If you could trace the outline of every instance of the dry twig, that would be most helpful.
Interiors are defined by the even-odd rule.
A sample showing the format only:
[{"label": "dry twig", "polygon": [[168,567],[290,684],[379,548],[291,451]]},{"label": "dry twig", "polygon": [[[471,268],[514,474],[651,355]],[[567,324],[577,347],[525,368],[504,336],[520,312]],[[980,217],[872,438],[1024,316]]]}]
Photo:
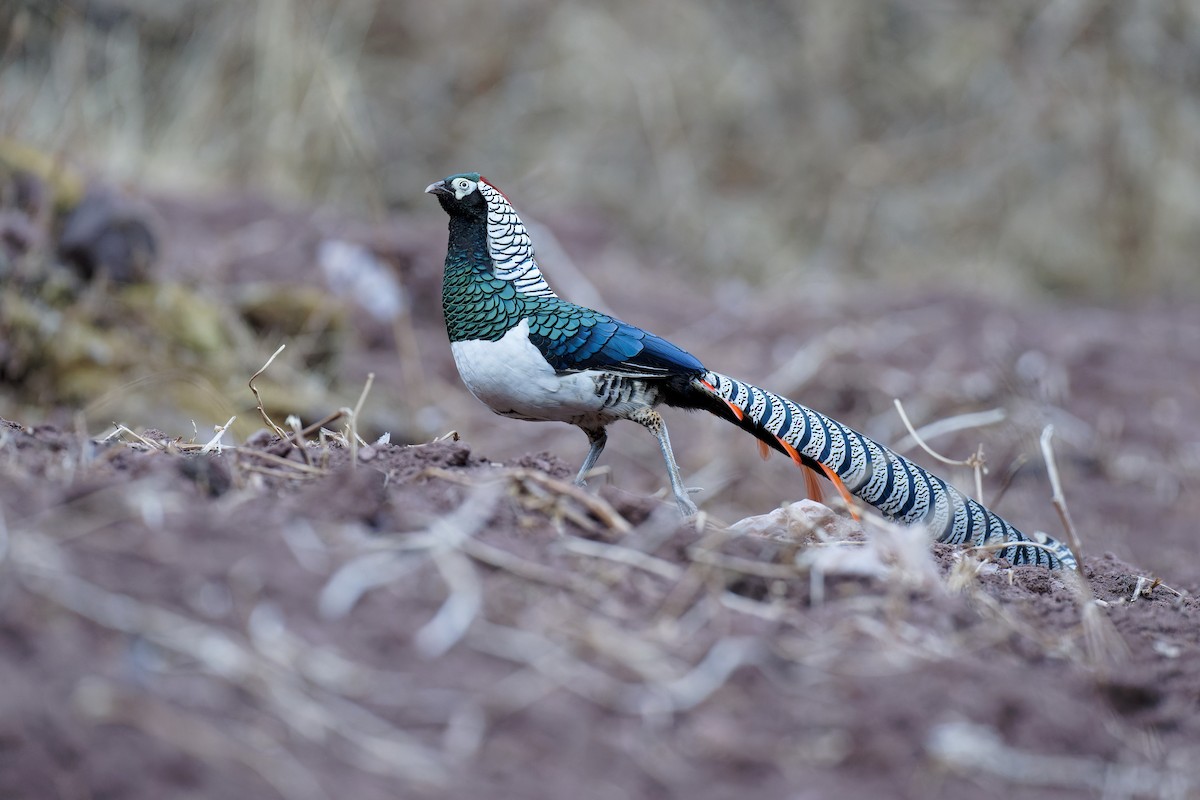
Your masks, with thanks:
[{"label": "dry twig", "polygon": [[894,398],[893,402],[912,440],[923,450],[932,457],[945,464],[953,466],[963,466],[972,468],[975,480],[976,498],[979,502],[983,503],[982,477],[987,471],[981,443],[976,452],[964,460],[954,460],[940,454],[927,445],[922,437],[913,426],[906,413],[901,402],[898,398]]},{"label": "dry twig", "polygon": [[265,423],[275,434],[281,438],[286,438],[286,432],[275,423],[269,416],[265,410],[263,402],[256,386],[255,382],[266,370],[280,353],[286,348],[286,344],[281,344],[278,348],[257,372],[252,375],[248,382],[249,387],[257,402],[256,407]]},{"label": "dry twig", "polygon": [[1066,502],[1054,456],[1052,443],[1053,435],[1053,425],[1047,425],[1043,430],[1040,440],[1041,447],[1052,489],[1052,502],[1059,515],[1068,539],[1069,545],[1080,567],[1084,565],[1082,546],[1079,536],[1071,518]]}]

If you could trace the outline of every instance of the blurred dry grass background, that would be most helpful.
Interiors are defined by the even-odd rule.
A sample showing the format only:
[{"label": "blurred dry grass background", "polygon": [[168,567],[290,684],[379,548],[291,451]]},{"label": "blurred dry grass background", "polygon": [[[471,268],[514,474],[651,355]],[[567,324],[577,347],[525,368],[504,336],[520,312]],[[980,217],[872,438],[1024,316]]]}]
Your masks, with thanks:
[{"label": "blurred dry grass background", "polygon": [[567,206],[598,213],[695,274],[744,276],[751,281],[881,281],[936,286],[940,280],[1011,293],[1050,291],[1104,300],[1196,294],[1200,281],[1195,255],[1200,244],[1200,6],[1183,1],[1015,0],[1003,3],[909,0],[734,3],[727,0],[622,0],[601,5],[541,0],[382,2],[377,0],[3,0],[0,4],[0,135],[30,142],[124,181],[174,190],[245,189],[298,205],[327,204],[358,214],[427,207],[420,187],[449,172],[476,167],[500,182],[531,217]]}]

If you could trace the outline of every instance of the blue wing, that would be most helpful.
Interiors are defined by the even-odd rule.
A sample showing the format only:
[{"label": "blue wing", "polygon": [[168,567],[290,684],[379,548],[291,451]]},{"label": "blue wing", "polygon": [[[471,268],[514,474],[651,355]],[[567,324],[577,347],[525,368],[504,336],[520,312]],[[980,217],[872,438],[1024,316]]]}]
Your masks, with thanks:
[{"label": "blue wing", "polygon": [[664,377],[672,375],[690,375],[706,370],[701,362],[689,353],[661,338],[602,313],[561,301],[538,310],[529,317],[530,339],[557,372],[575,372],[590,369],[600,369],[640,377]]}]

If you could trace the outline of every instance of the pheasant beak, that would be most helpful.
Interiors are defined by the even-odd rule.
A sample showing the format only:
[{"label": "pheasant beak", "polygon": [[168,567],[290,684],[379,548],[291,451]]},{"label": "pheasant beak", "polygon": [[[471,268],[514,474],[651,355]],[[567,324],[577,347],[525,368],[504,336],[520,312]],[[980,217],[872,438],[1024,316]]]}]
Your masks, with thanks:
[{"label": "pheasant beak", "polygon": [[439,181],[429,185],[425,190],[425,193],[440,195],[449,195],[453,193],[445,186],[445,181]]}]

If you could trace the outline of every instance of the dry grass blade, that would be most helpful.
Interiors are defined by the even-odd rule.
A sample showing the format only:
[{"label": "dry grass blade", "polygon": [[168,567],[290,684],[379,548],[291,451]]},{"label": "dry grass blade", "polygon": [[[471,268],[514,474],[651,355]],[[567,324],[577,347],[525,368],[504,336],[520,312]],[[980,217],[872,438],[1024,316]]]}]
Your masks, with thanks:
[{"label": "dry grass blade", "polygon": [[[246,447],[236,447],[235,452],[239,458],[246,457],[261,460],[279,467],[284,471],[272,471],[272,474],[286,475],[286,471],[293,471],[311,477],[318,477],[328,474],[328,471],[316,466],[288,459],[270,452]],[[263,468],[250,465],[242,465],[246,468],[260,470]]]},{"label": "dry grass blade", "polygon": [[[898,398],[894,398],[893,403],[911,439],[930,456],[943,463],[952,466],[967,466],[973,469],[976,490],[975,495],[979,502],[983,503],[982,476],[987,472],[981,444],[974,455],[965,460],[954,460],[942,455],[931,448],[913,426],[905,411],[901,402]],[[941,425],[951,421],[944,420]],[[934,426],[925,426],[927,430]]]},{"label": "dry grass blade", "polygon": [[702,547],[689,548],[689,556],[694,562],[720,568],[729,572],[745,575],[750,575],[770,579],[793,579],[803,572],[796,564],[776,564],[753,559],[721,554]]},{"label": "dry grass blade", "polygon": [[[688,573],[685,569],[673,563],[633,548],[569,536],[561,538],[562,546],[569,552],[636,568],[664,579],[673,586],[678,586]],[[733,611],[762,619],[775,620],[783,613],[783,609],[756,601],[729,591],[721,591],[719,598],[721,604]],[[795,574],[793,569],[789,574]]]},{"label": "dry grass blade", "polygon": [[277,350],[272,354],[259,370],[252,375],[248,382],[249,387],[257,402],[257,409],[265,423],[279,438],[286,438],[286,432],[275,423],[267,413],[258,390],[255,385],[255,381],[262,375],[281,352],[286,348],[286,344],[281,344]]},{"label": "dry grass blade", "polygon": [[607,588],[576,574],[555,569],[537,562],[519,557],[509,551],[472,537],[463,542],[462,548],[465,553],[478,561],[526,580],[582,594],[593,600],[597,600],[607,595]]},{"label": "dry grass blade", "polygon": [[368,375],[363,388],[353,409],[349,414],[349,426],[348,437],[350,444],[352,469],[356,469],[358,465],[358,448],[361,441],[358,431],[358,423],[362,408],[373,384],[375,379],[375,373],[371,371]]},{"label": "dry grass blade", "polygon": [[228,446],[220,444],[220,441],[226,432],[236,419],[234,415],[223,425],[216,428],[215,435],[205,444],[200,448],[199,452],[203,453],[220,452]]},{"label": "dry grass blade", "polygon": [[562,496],[570,498],[592,514],[609,530],[622,535],[630,532],[632,527],[609,503],[574,484],[554,478],[542,472],[524,469],[516,469],[509,472],[518,480],[542,486]]},{"label": "dry grass blade", "polygon": [[[999,541],[976,545],[965,545],[963,549],[970,552],[990,554],[1003,551],[1014,546],[1014,542],[1008,541]],[[1033,539],[1019,542],[1019,546],[1041,550],[1052,555],[1055,552],[1053,548],[1042,542],[1037,541]]]},{"label": "dry grass blade", "polygon": [[594,558],[600,558],[624,565],[631,566],[671,581],[678,581],[685,571],[679,566],[670,562],[631,548],[569,536],[563,538],[562,547],[569,552]]},{"label": "dry grass blade", "polygon": [[301,429],[297,420],[292,434],[284,433],[280,441],[268,448],[267,452],[280,455],[294,448],[298,450],[305,459],[306,463],[310,462],[310,456],[305,445],[307,438],[320,431],[330,424],[340,419],[348,413],[348,409],[340,409],[329,414],[325,417]]},{"label": "dry grass blade", "polygon": [[126,435],[131,437],[141,444],[151,450],[159,450],[163,449],[162,445],[156,442],[150,440],[135,432],[123,424],[113,423],[115,430],[106,436],[100,441],[106,441],[116,435]]},{"label": "dry grass blade", "polygon": [[955,432],[980,428],[1003,422],[1007,417],[1007,413],[1002,407],[985,411],[965,413],[942,419],[929,423],[895,443],[892,449],[902,453],[913,446],[918,446],[919,441],[927,442],[933,438]]},{"label": "dry grass blade", "polygon": [[[618,535],[626,535],[633,528],[609,503],[578,486],[554,478],[536,470],[515,468],[504,470],[501,475],[519,486],[529,495],[539,500],[535,504],[538,510],[562,516],[589,532],[599,533],[603,530]],[[431,467],[422,471],[422,476],[434,477],[462,485],[476,485],[476,480],[456,472],[437,467]]]},{"label": "dry grass blade", "polygon": [[1062,488],[1052,444],[1053,434],[1053,425],[1048,425],[1043,429],[1040,439],[1040,443],[1052,489],[1052,502],[1061,519],[1071,549],[1080,567],[1084,565],[1082,544],[1070,515]]},{"label": "dry grass blade", "polygon": [[1052,446],[1053,426],[1047,424],[1041,435],[1040,442],[1052,490],[1052,500],[1064,527],[1069,545],[1079,565],[1079,570],[1071,571],[1063,577],[1072,588],[1080,608],[1086,653],[1090,663],[1102,667],[1118,664],[1128,657],[1129,649],[1122,637],[1097,603],[1090,584],[1084,572],[1083,548],[1066,502]]}]

